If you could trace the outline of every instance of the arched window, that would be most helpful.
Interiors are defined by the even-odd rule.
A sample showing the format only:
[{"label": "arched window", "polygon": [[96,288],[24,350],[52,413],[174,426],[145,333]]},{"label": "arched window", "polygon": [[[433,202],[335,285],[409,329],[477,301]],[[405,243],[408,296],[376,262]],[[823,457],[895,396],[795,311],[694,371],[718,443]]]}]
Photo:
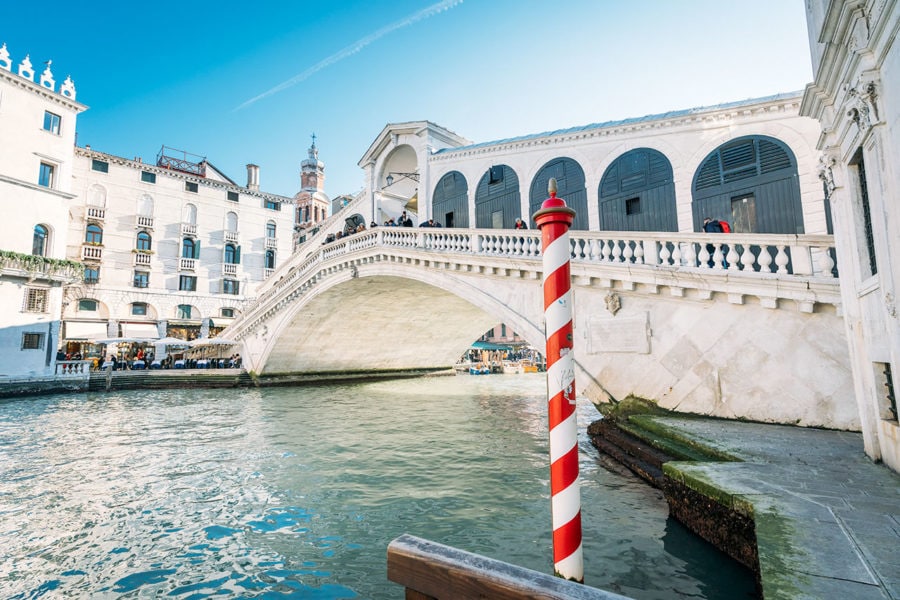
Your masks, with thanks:
[{"label": "arched window", "polygon": [[275,269],[275,252],[272,250],[267,250],[265,254],[265,269]]},{"label": "arched window", "polygon": [[197,207],[194,205],[189,203],[184,206],[183,210],[183,214],[182,221],[189,224],[196,224],[197,220]]},{"label": "arched window", "polygon": [[182,304],[177,306],[176,311],[176,318],[181,319],[191,319],[193,311],[191,305]]},{"label": "arched window", "polygon": [[600,182],[598,195],[599,199],[600,231],[678,231],[677,212],[673,172],[670,161],[659,151],[648,148],[639,148],[627,152],[614,160],[606,170]]},{"label": "arched window", "polygon": [[266,225],[266,237],[272,239],[276,238],[276,223],[273,221],[268,221]]},{"label": "arched window", "polygon": [[729,141],[716,149],[704,159],[694,176],[692,188],[692,208],[695,230],[700,231],[704,217],[728,221],[735,233],[803,234],[804,228],[796,159],[787,145],[777,139],[764,136],[746,136]]},{"label": "arched window", "polygon": [[477,187],[475,196],[476,228],[514,228],[516,219],[522,217],[527,223],[529,215],[522,215],[520,189],[518,177],[512,169],[505,165],[496,165],[490,167],[481,178]]},{"label": "arched window", "polygon": [[439,223],[446,227],[468,228],[469,222],[467,181],[463,175],[456,170],[443,175],[435,187],[432,202],[432,210],[433,218]]},{"label": "arched window", "polygon": [[226,214],[225,230],[229,232],[238,232],[238,217],[236,213],[231,211]]},{"label": "arched window", "polygon": [[240,246],[232,244],[226,244],[224,252],[224,259],[225,263],[230,264],[240,264]]},{"label": "arched window", "polygon": [[49,231],[46,226],[39,224],[35,226],[33,236],[33,243],[32,254],[36,256],[46,256],[47,254],[49,237]]},{"label": "arched window", "polygon": [[95,224],[90,224],[86,227],[85,242],[91,244],[101,244],[102,242],[103,232],[101,227]]},{"label": "arched window", "polygon": [[197,246],[194,240],[190,238],[183,238],[182,254],[182,258],[196,258]]},{"label": "arched window", "polygon": [[144,231],[142,231],[137,234],[136,249],[140,250],[144,250],[148,251],[151,250],[151,244],[152,240],[150,234]]},{"label": "arched window", "polygon": [[137,215],[148,217],[152,217],[154,212],[154,202],[152,197],[144,193],[138,200],[137,205]]},{"label": "arched window", "polygon": [[551,160],[545,164],[535,176],[530,189],[529,210],[532,215],[541,208],[542,204],[548,197],[548,183],[550,178],[555,178],[557,182],[557,197],[565,200],[568,207],[574,209],[576,213],[571,230],[588,230],[587,203],[587,195],[584,172],[580,165],[573,159],[562,157]]}]

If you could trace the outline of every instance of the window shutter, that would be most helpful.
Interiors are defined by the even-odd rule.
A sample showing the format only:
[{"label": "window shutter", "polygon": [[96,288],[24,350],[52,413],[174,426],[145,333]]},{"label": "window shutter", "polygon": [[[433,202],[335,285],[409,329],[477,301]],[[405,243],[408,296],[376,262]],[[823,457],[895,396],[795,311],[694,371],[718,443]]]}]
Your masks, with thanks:
[{"label": "window shutter", "polygon": [[200,241],[199,239],[194,242],[194,254],[193,258],[198,259],[200,258]]},{"label": "window shutter", "polygon": [[240,264],[241,260],[241,247],[239,244],[237,247],[236,245],[235,256],[235,264]]}]

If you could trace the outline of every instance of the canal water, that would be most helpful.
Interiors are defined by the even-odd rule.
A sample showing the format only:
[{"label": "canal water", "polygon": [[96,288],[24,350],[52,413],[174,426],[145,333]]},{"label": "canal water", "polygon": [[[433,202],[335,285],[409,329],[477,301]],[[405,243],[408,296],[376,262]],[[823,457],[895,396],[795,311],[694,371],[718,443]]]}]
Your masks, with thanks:
[{"label": "canal water", "polygon": [[[386,580],[386,545],[398,535],[408,533],[540,571],[552,573],[544,375],[457,376],[322,387],[210,390],[197,389],[46,396],[0,402],[0,597],[7,598],[288,598],[403,598],[403,589]],[[752,575],[669,519],[661,494],[633,478],[607,471],[585,436],[580,442],[586,583],[640,599],[753,598]],[[579,410],[580,432],[599,415],[585,400]]]}]

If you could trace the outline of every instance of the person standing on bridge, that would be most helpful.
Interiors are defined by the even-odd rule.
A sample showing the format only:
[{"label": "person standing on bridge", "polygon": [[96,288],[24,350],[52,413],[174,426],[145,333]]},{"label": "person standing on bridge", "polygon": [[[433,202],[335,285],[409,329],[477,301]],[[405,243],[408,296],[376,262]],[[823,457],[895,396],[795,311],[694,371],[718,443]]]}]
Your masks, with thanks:
[{"label": "person standing on bridge", "polygon": [[[703,223],[703,231],[707,233],[723,233],[724,231],[719,221],[712,219],[709,217],[705,217]],[[714,263],[713,256],[715,251],[714,244],[707,244],[706,248],[709,255],[708,266],[713,269]]]},{"label": "person standing on bridge", "polygon": [[527,225],[521,218],[517,218],[515,222],[514,228],[517,230],[523,230],[528,229]]}]

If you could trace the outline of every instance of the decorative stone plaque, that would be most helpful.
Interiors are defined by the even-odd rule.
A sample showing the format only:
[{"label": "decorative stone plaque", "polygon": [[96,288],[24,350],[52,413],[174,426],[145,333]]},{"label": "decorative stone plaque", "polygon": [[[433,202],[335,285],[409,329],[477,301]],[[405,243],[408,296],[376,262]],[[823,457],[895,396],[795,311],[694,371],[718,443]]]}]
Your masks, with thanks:
[{"label": "decorative stone plaque", "polygon": [[650,331],[647,312],[638,315],[609,317],[592,317],[588,319],[587,345],[589,354],[597,354],[603,352],[650,354]]}]

